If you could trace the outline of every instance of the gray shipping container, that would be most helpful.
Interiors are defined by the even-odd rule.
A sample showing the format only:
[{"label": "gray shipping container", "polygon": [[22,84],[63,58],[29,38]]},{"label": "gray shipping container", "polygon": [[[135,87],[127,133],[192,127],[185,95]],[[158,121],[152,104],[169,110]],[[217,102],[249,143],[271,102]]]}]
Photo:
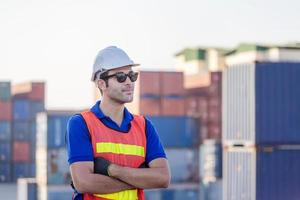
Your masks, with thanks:
[{"label": "gray shipping container", "polygon": [[257,63],[245,64],[228,67],[224,72],[223,81],[223,143],[225,145],[232,145],[237,144],[246,145],[287,144],[300,144],[300,91],[298,87],[300,84],[300,63],[271,63],[269,62]]},{"label": "gray shipping container", "polygon": [[36,179],[32,178],[19,178],[17,184],[18,182],[17,199],[20,200],[37,200],[37,186]]},{"label": "gray shipping container", "polygon": [[229,147],[224,149],[223,182],[223,200],[270,200],[268,199],[277,200],[300,200],[300,171],[299,173],[300,165],[300,146],[289,146],[268,146],[258,148],[250,147],[246,148],[238,147]]},{"label": "gray shipping container", "polygon": [[200,147],[200,152],[199,156],[200,165],[199,163],[200,169],[200,177],[203,179],[221,178],[222,176],[222,146],[220,142],[221,141],[211,140],[204,140],[203,144]]},{"label": "gray shipping container", "polygon": [[197,182],[199,179],[199,170],[198,151],[200,151],[196,148],[192,149],[192,148],[188,149],[188,148],[179,148],[175,149],[165,149],[165,150],[170,167],[171,173],[171,183],[178,183],[193,182]]}]

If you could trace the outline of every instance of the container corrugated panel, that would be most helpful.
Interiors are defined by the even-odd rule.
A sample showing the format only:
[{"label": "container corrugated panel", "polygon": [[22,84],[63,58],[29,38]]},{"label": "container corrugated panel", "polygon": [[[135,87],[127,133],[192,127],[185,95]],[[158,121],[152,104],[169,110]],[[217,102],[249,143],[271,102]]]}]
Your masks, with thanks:
[{"label": "container corrugated panel", "polygon": [[[172,95],[176,95],[180,96],[184,95],[183,78],[183,72],[161,72],[161,86],[160,84],[161,90],[161,95],[166,96]],[[143,81],[142,84],[144,84]],[[174,84],[175,83],[177,84]]]},{"label": "container corrugated panel", "polygon": [[222,147],[220,142],[219,141],[211,140],[205,140],[203,144],[200,147],[200,156],[200,177],[205,178],[221,178],[222,176]]},{"label": "container corrugated panel", "polygon": [[222,184],[223,184],[221,179],[219,179],[217,180],[212,182],[202,183],[200,185],[200,192],[199,190],[200,196],[200,200],[222,200],[223,194],[222,196],[223,191],[222,188],[223,188]]},{"label": "container corrugated panel", "polygon": [[25,99],[14,99],[13,102],[13,116],[14,120],[29,120],[30,118],[30,101]]},{"label": "container corrugated panel", "polygon": [[158,97],[144,97],[140,99],[140,111],[141,115],[147,115],[156,116],[161,114],[161,107],[160,98]]},{"label": "container corrugated panel", "polygon": [[199,191],[196,185],[191,187],[189,186],[182,185],[174,186],[173,188],[172,184],[168,189],[161,189],[149,190],[145,190],[145,199],[148,200],[189,200],[187,199],[195,200],[199,199]]},{"label": "container corrugated panel", "polygon": [[11,101],[0,101],[0,110],[1,110],[0,114],[0,118],[1,122],[3,120],[11,121],[12,119],[12,105]]},{"label": "container corrugated panel", "polygon": [[199,125],[198,120],[194,118],[181,116],[182,117],[160,116],[148,116],[148,118],[153,124],[157,131],[160,138],[162,142],[165,147],[186,147],[191,148],[189,147],[195,146],[199,144]]},{"label": "container corrugated panel", "polygon": [[12,175],[12,179],[15,183],[16,182],[18,178],[30,177],[30,169],[31,165],[30,163],[26,163],[22,162],[24,163],[12,163],[12,170],[13,168]]},{"label": "container corrugated panel", "polygon": [[185,99],[182,97],[164,97],[162,98],[161,99],[161,115],[166,116],[184,116],[186,112],[185,111]]},{"label": "container corrugated panel", "polygon": [[18,187],[17,190],[18,188],[17,194],[18,192],[17,198],[18,196],[17,200],[37,200],[37,183],[35,179],[31,178],[20,178],[17,183]]},{"label": "container corrugated panel", "polygon": [[13,141],[13,145],[12,149],[13,153],[13,159],[11,159],[15,162],[27,162],[31,161],[31,156],[30,158],[31,153],[30,148],[31,150],[31,144],[30,142],[22,141]]},{"label": "container corrugated panel", "polygon": [[[171,183],[179,183],[190,182],[194,182],[198,181],[199,177],[199,169],[198,171],[199,165],[199,160],[198,162],[199,154],[198,149],[187,149],[183,148],[173,149],[167,149],[169,148],[165,149],[165,150],[168,160],[170,166],[171,174]],[[184,162],[182,162],[182,158],[184,158]]]},{"label": "container corrugated panel", "polygon": [[208,134],[207,139],[216,139],[221,140],[222,136],[222,123],[220,122],[216,122],[218,123],[208,123],[207,127],[208,131]]},{"label": "container corrugated panel", "polygon": [[10,182],[11,180],[11,167],[10,163],[0,162],[0,183]]},{"label": "container corrugated panel", "polygon": [[34,120],[36,119],[36,115],[37,113],[45,111],[45,106],[44,102],[40,101],[31,101],[30,104],[30,119]]},{"label": "container corrugated panel", "polygon": [[1,142],[0,145],[0,162],[6,162],[11,161],[11,146],[10,142]]},{"label": "container corrugated panel", "polygon": [[0,141],[10,141],[12,136],[11,131],[11,121],[0,121]]},{"label": "container corrugated panel", "polygon": [[299,171],[300,163],[299,156],[300,158],[300,147],[284,146],[279,146],[275,147],[245,148],[230,148],[225,151],[224,162],[224,200],[240,199],[259,200],[271,199],[274,200],[283,200],[287,199],[292,200],[298,200],[300,196],[299,188],[300,184],[300,175]]},{"label": "container corrugated panel", "polygon": [[160,76],[161,72],[153,72],[141,71],[139,76],[141,84],[140,85],[140,93],[142,96],[151,94],[152,95],[161,95],[161,80]]},{"label": "container corrugated panel", "polygon": [[14,140],[29,141],[31,138],[31,133],[30,122],[28,121],[19,121],[15,120],[13,123],[13,138]]},{"label": "container corrugated panel", "polygon": [[67,114],[68,115],[48,115],[47,124],[47,141],[48,148],[56,148],[65,147],[65,134],[67,126],[67,123],[71,115]]},{"label": "container corrugated panel", "polygon": [[0,82],[0,101],[9,101],[11,98],[11,86],[10,82]]},{"label": "container corrugated panel", "polygon": [[60,148],[58,149],[49,149],[48,152],[47,157],[48,155],[48,162],[47,167],[48,165],[48,171],[47,176],[49,186],[50,185],[67,184],[70,183],[70,179],[69,166],[67,160],[67,153],[65,148]]},{"label": "container corrugated panel", "polygon": [[300,92],[295,85],[300,85],[300,63],[256,63],[254,64],[247,64],[228,68],[225,72],[224,79],[224,85],[223,100],[224,104],[223,116],[224,144],[229,143],[271,144],[300,144],[300,135],[298,134],[300,130],[300,105]]}]

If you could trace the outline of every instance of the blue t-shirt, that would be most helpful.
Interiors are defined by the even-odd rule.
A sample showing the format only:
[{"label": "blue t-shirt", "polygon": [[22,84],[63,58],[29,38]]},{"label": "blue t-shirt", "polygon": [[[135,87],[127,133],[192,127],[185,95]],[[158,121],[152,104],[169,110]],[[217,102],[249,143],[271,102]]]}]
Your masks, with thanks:
[{"label": "blue t-shirt", "polygon": [[[68,123],[67,130],[67,134],[66,141],[67,139],[68,158],[69,164],[80,161],[94,161],[94,156],[92,144],[90,138],[89,132],[86,124],[83,118],[80,114],[78,114],[71,117]],[[147,141],[146,152],[146,157],[145,159],[147,164],[153,160],[157,158],[167,158],[163,148],[156,130],[150,121],[146,117],[146,137]],[[100,119],[102,123],[109,127],[113,129],[124,133],[128,132],[131,126],[130,122],[133,118],[132,114],[125,108],[124,111],[124,115],[122,123],[120,127],[109,117],[104,115],[99,106],[101,101],[98,101],[90,110]]]}]

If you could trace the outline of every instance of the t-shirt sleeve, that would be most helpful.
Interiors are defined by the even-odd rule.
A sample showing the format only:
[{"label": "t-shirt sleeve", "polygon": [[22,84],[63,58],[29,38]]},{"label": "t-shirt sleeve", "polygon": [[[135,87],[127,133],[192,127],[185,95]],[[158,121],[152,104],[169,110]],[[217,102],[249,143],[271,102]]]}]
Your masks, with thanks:
[{"label": "t-shirt sleeve", "polygon": [[67,125],[66,142],[67,149],[68,155],[68,160],[69,164],[71,164],[75,162],[84,161],[93,161],[93,150],[87,126],[83,118],[80,114],[76,114],[70,118]]},{"label": "t-shirt sleeve", "polygon": [[146,126],[146,136],[147,140],[146,149],[146,157],[145,159],[147,164],[151,162],[153,160],[157,158],[166,158],[166,155],[163,146],[161,142],[158,134],[152,123],[149,119],[145,118]]}]

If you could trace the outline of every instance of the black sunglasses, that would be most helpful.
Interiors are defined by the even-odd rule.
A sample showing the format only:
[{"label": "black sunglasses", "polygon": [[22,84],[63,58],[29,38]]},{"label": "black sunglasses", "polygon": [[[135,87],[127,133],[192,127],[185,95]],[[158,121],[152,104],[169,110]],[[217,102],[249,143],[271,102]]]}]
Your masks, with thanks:
[{"label": "black sunglasses", "polygon": [[127,74],[123,72],[118,72],[114,74],[102,77],[99,78],[104,79],[108,79],[112,77],[116,77],[117,81],[120,83],[125,82],[128,76],[129,78],[132,81],[130,82],[135,82],[137,80],[138,76],[138,72],[135,72],[131,71]]}]

